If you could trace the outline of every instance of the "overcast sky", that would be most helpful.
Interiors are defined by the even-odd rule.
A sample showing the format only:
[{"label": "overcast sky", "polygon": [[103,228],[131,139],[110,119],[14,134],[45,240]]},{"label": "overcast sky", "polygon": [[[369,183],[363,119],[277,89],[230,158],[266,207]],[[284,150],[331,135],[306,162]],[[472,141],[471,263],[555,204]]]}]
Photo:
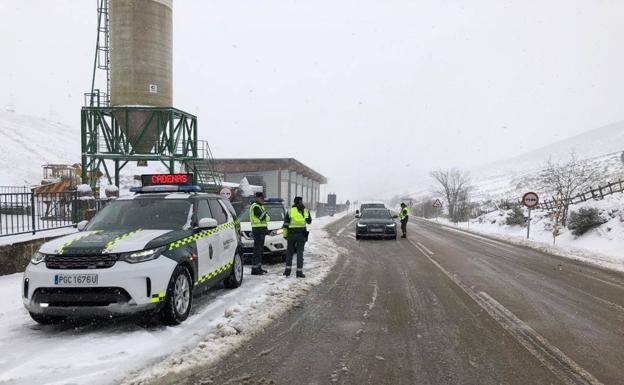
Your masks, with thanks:
[{"label": "overcast sky", "polygon": [[[364,198],[417,189],[414,185],[433,168],[455,166],[464,168],[505,158],[584,131],[624,119],[624,1],[575,0],[405,1],[296,1],[174,0],[174,106],[197,115],[201,137],[210,141],[216,157],[294,157],[330,178],[327,189],[339,192],[339,200]],[[19,112],[54,118],[78,128],[82,94],[89,89],[95,40],[96,0],[0,0],[0,106],[11,105]]]}]

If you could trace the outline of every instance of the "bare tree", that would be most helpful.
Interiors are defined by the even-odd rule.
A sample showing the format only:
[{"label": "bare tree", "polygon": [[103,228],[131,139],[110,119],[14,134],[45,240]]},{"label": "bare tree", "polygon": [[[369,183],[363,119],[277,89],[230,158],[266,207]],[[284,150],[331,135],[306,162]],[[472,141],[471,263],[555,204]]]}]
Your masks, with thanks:
[{"label": "bare tree", "polygon": [[431,175],[437,183],[434,189],[435,192],[442,195],[447,204],[447,209],[451,220],[456,221],[463,219],[468,211],[469,203],[469,193],[471,189],[469,173],[455,169],[440,170],[440,169],[432,172]]},{"label": "bare tree", "polygon": [[603,174],[599,168],[594,166],[588,160],[578,159],[576,152],[571,152],[568,160],[564,162],[549,160],[546,165],[540,176],[540,181],[545,190],[555,195],[560,195],[561,199],[561,224],[565,227],[568,215],[570,198],[583,191],[590,188],[594,184],[599,184]]}]

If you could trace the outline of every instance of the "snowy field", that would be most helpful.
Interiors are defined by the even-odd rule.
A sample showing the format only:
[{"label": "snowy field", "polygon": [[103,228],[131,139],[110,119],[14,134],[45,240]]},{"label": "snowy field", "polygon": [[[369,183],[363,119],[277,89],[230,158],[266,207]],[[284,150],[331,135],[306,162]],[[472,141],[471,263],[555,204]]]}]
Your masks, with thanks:
[{"label": "snowy field", "polygon": [[41,326],[32,321],[23,307],[20,294],[22,273],[0,277],[0,298],[4,298],[0,314],[0,384],[79,384],[100,385],[116,383],[139,384],[145,380],[171,372],[185,370],[197,363],[208,364],[230,353],[302,299],[314,285],[319,284],[330,270],[341,250],[336,247],[323,229],[325,225],[342,217],[344,213],[331,218],[327,217],[316,219],[311,226],[310,242],[306,245],[305,266],[306,280],[282,277],[283,265],[268,266],[269,274],[265,276],[251,276],[246,266],[243,285],[235,290],[213,289],[195,298],[194,311],[184,324],[176,327],[166,327],[150,320],[122,319],[57,326]]},{"label": "snowy field", "polygon": [[552,221],[545,211],[537,210],[532,212],[530,239],[526,239],[527,227],[517,225],[511,226],[506,224],[506,211],[497,211],[484,215],[469,222],[454,224],[443,218],[438,219],[439,223],[489,235],[493,235],[505,240],[537,249],[553,254],[592,263],[613,270],[624,271],[624,194],[615,194],[602,200],[590,201],[571,206],[570,211],[576,211],[583,207],[590,208],[597,208],[606,222],[580,236],[575,236],[566,228],[560,228],[560,233],[554,246],[551,229]]}]

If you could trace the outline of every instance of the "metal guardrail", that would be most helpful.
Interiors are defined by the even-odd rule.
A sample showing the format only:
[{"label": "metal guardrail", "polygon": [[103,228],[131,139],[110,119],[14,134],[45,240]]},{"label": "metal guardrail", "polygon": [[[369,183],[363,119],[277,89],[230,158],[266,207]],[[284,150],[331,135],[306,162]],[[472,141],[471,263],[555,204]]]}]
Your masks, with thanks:
[{"label": "metal guardrail", "polygon": [[0,194],[9,193],[29,193],[31,190],[31,188],[27,186],[0,186]]},{"label": "metal guardrail", "polygon": [[72,191],[64,192],[39,193],[25,192],[0,193],[0,237],[30,233],[34,234],[38,231],[49,230],[72,226],[76,223],[78,211],[77,193]]}]

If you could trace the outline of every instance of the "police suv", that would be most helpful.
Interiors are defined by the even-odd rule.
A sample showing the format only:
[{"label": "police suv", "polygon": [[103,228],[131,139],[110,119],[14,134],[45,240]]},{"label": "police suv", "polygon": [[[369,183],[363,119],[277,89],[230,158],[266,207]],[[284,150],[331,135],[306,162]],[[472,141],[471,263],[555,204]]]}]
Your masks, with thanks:
[{"label": "police suv", "polygon": [[239,224],[234,210],[229,201],[218,195],[199,192],[199,187],[193,185],[193,174],[142,175],[142,188],[133,189],[135,195],[116,199],[108,204],[91,221],[78,223],[79,232],[47,242],[33,256],[24,274],[22,295],[24,305],[34,320],[44,324],[61,322],[68,317],[73,317],[154,312],[167,324],[179,324],[187,318],[192,308],[194,290],[223,282],[226,288],[235,288],[241,285],[243,278]]}]

